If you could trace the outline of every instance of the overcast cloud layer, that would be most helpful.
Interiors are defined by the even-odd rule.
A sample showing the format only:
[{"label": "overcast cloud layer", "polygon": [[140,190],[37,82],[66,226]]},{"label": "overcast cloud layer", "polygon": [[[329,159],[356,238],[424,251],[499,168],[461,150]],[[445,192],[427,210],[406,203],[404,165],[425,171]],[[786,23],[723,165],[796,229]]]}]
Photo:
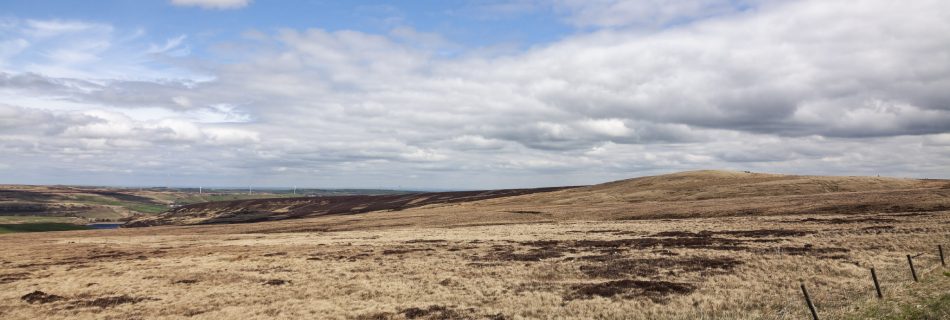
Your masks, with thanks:
[{"label": "overcast cloud layer", "polygon": [[[462,189],[585,184],[673,171],[714,168],[812,174],[950,177],[950,1],[779,1],[560,1],[552,3],[519,2],[519,10],[552,10],[577,31],[558,40],[517,50],[463,49],[442,35],[401,25],[384,34],[319,29],[245,30],[242,38],[208,45],[206,54],[193,54],[192,35],[181,35],[156,44],[138,38],[148,30],[123,30],[98,21],[0,19],[0,183],[49,183],[151,185],[223,185],[438,188]],[[253,10],[250,1],[173,0],[174,4],[219,9]]]}]

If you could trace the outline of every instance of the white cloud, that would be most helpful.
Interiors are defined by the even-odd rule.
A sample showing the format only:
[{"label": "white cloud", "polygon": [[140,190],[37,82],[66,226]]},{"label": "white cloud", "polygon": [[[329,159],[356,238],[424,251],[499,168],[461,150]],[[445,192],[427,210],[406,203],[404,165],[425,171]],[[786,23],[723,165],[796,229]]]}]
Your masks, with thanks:
[{"label": "white cloud", "polygon": [[95,30],[98,32],[111,32],[111,26],[100,24],[77,21],[57,20],[25,20],[25,34],[39,38],[45,38],[59,36],[69,34],[73,34]]},{"label": "white cloud", "polygon": [[[215,180],[223,184],[246,184],[255,179],[302,185],[318,179],[323,186],[394,186],[412,174],[428,187],[496,187],[590,183],[636,175],[702,168],[726,168],[759,171],[840,174],[879,174],[946,177],[950,164],[947,135],[950,130],[950,60],[941,59],[950,48],[950,4],[943,1],[915,1],[897,5],[885,0],[863,0],[856,2],[805,1],[757,3],[754,9],[707,16],[703,6],[722,4],[713,0],[653,5],[672,12],[642,29],[609,17],[593,18],[579,26],[608,26],[507,55],[439,55],[446,45],[438,35],[400,28],[384,35],[314,29],[258,32],[241,44],[251,49],[227,64],[201,61],[213,80],[97,79],[11,71],[0,74],[0,96],[13,106],[0,106],[0,162],[56,166],[60,158],[73,160],[64,170],[77,174],[134,162],[138,177],[166,177],[169,172]],[[189,38],[181,37],[153,47],[160,50],[184,47]],[[53,110],[50,101],[80,106]],[[634,5],[626,2],[598,2],[608,7]]]},{"label": "white cloud", "polygon": [[238,9],[246,6],[253,0],[171,0],[171,4],[178,6],[195,6],[207,9],[217,9],[221,10],[230,9]]},{"label": "white cloud", "polygon": [[[172,58],[183,58],[190,54],[186,35],[168,39],[164,45],[148,45],[140,43],[145,32],[140,29],[131,30],[117,29],[109,24],[70,20],[32,20],[6,19],[0,26],[0,35],[4,36],[0,43],[0,72],[15,73],[33,73],[52,77],[91,80],[108,79],[112,80],[171,79],[190,77],[197,77],[195,73],[171,64]],[[164,61],[164,67],[156,67],[158,59]]]},{"label": "white cloud", "polygon": [[146,52],[150,54],[167,54],[171,56],[181,57],[190,54],[190,48],[182,43],[187,39],[187,35],[179,35],[179,36],[167,39],[164,45],[158,45],[152,44]]}]

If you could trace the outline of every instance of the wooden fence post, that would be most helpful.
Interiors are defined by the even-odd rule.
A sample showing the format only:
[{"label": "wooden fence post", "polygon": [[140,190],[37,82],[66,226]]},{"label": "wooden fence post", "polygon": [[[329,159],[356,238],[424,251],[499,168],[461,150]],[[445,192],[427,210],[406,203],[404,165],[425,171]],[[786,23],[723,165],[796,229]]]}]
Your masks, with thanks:
[{"label": "wooden fence post", "polygon": [[876,290],[877,296],[879,299],[883,299],[883,295],[880,287],[876,273],[875,268],[870,268],[870,269],[873,282],[874,285]]},{"label": "wooden fence post", "polygon": [[910,255],[906,255],[910,268],[913,278],[914,282],[918,282],[919,281],[918,278],[912,259]]},{"label": "wooden fence post", "polygon": [[800,286],[804,295],[807,305],[811,313],[813,320],[819,320],[819,318],[815,307],[812,301],[804,283],[802,282]]},{"label": "wooden fence post", "polygon": [[938,245],[938,249],[941,261],[941,265],[944,267],[946,267],[946,265],[944,257],[944,253],[942,245]]}]

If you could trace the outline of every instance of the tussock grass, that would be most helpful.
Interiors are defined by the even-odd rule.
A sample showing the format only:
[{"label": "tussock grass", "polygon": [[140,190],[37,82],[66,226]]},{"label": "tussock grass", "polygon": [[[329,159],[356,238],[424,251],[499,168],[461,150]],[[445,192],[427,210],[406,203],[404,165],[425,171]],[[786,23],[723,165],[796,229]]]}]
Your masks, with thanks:
[{"label": "tussock grass", "polygon": [[[359,230],[261,233],[281,228],[291,222],[230,226],[155,228],[50,234],[4,235],[2,240],[11,249],[0,252],[0,279],[5,289],[0,294],[0,319],[178,318],[216,318],[435,319],[517,319],[540,318],[601,319],[800,319],[808,316],[797,285],[805,281],[824,319],[848,319],[876,305],[867,267],[876,266],[888,300],[913,299],[915,292],[946,290],[925,285],[943,277],[934,254],[936,244],[949,240],[950,212],[931,212],[920,215],[887,216],[892,229],[865,229],[883,224],[873,218],[845,223],[799,222],[813,216],[742,217],[623,221],[576,221],[453,227],[383,227]],[[930,251],[915,261],[921,270],[931,270],[918,285],[911,281],[904,254]],[[63,298],[47,303],[27,303],[20,298],[35,291]],[[327,226],[347,217],[294,221],[293,226]],[[940,311],[943,301],[921,302]],[[826,216],[830,219],[851,219],[855,216]],[[884,218],[883,213],[863,216]]]},{"label": "tussock grass", "polygon": [[[591,187],[472,202],[430,205],[409,209],[237,225],[188,226],[0,235],[0,319],[196,318],[201,319],[679,319],[806,319],[809,315],[798,285],[805,282],[823,319],[945,318],[950,280],[935,253],[938,243],[950,247],[950,192],[945,181],[836,177],[785,176],[731,172],[696,172],[638,179]],[[876,299],[868,270],[876,268],[886,299]],[[912,282],[905,255],[919,255],[914,260],[923,281]],[[198,224],[212,212],[196,212],[183,220]]]}]

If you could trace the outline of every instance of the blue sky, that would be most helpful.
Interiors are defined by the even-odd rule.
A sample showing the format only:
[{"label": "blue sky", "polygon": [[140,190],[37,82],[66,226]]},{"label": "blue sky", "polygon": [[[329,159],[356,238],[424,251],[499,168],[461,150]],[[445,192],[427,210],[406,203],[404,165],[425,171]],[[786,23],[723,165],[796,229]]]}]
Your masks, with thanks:
[{"label": "blue sky", "polygon": [[0,11],[19,18],[45,20],[63,19],[107,22],[124,30],[148,30],[148,38],[157,41],[189,33],[198,41],[210,43],[236,37],[249,30],[271,31],[283,28],[341,30],[354,30],[369,33],[385,33],[396,27],[408,27],[424,32],[438,32],[448,40],[466,48],[501,45],[528,46],[552,41],[573,33],[572,27],[560,19],[552,7],[532,3],[514,4],[492,1],[257,1],[239,9],[209,10],[191,6],[176,6],[161,0],[132,1],[124,0],[84,2],[74,1],[39,0],[35,1],[7,1],[0,4]]},{"label": "blue sky", "polygon": [[786,173],[948,178],[950,161],[950,59],[950,1],[923,0],[900,4],[883,0],[832,2],[820,0],[698,0],[664,1],[620,0],[410,1],[396,2],[336,1],[164,0],[148,1],[37,1],[0,1],[0,183],[112,185],[233,186],[462,189],[590,184],[651,174],[698,169],[726,169]]}]

